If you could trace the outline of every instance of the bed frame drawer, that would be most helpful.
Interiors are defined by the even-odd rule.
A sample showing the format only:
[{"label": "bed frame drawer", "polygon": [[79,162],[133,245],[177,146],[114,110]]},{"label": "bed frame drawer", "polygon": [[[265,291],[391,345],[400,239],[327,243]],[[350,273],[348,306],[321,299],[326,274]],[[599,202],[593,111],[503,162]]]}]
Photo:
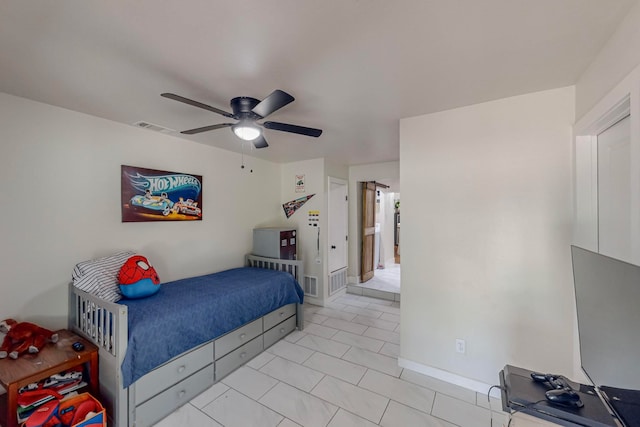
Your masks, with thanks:
[{"label": "bed frame drawer", "polygon": [[295,316],[293,316],[281,323],[272,328],[264,333],[264,347],[265,349],[269,347],[291,332],[296,329],[296,320]]},{"label": "bed frame drawer", "polygon": [[204,367],[213,362],[212,356],[213,352],[213,343],[210,342],[165,364],[165,365],[152,371],[141,378],[135,384],[135,402],[144,402],[167,387],[167,384],[175,384],[183,380]]},{"label": "bed frame drawer", "polygon": [[215,381],[218,381],[246,362],[248,361],[263,351],[263,336],[261,335],[242,346],[215,362]]},{"label": "bed frame drawer", "polygon": [[135,426],[150,426],[160,420],[174,411],[176,407],[180,407],[214,384],[214,364],[210,365],[192,375],[149,400],[141,405],[136,407],[135,416]]},{"label": "bed frame drawer", "polygon": [[247,343],[262,333],[262,323],[261,319],[258,319],[246,325],[234,330],[215,340],[215,358],[216,360],[222,357],[241,346]]},{"label": "bed frame drawer", "polygon": [[296,303],[292,304],[289,304],[278,309],[268,314],[263,317],[263,330],[266,331],[270,329],[284,320],[296,313]]}]

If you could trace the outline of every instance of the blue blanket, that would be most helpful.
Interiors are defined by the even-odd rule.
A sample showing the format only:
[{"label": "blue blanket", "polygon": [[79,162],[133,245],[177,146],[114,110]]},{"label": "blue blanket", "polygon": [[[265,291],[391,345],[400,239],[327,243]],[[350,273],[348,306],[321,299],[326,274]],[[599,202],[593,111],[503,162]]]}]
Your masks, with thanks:
[{"label": "blue blanket", "polygon": [[186,351],[235,329],[284,305],[303,302],[303,291],[291,274],[279,271],[247,267],[228,270],[212,274],[164,283],[158,293],[150,297],[136,300],[121,300],[120,303],[128,306],[128,348],[122,366],[123,384],[126,388],[145,374],[176,356]]}]

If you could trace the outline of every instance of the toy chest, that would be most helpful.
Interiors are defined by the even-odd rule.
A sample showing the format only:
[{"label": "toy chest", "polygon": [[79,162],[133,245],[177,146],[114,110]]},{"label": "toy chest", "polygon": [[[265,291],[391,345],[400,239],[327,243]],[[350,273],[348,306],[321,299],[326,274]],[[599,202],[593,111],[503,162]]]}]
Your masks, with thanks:
[{"label": "toy chest", "polygon": [[[107,427],[106,416],[106,412],[102,404],[89,393],[83,393],[66,398],[58,402],[56,410],[53,415],[62,422],[56,425],[64,427]],[[91,407],[93,415],[84,418],[80,421],[72,422],[74,410],[80,411],[84,407],[88,406]],[[39,427],[44,425],[50,418],[46,420],[41,424],[32,422],[31,418],[21,425],[24,427]]]}]

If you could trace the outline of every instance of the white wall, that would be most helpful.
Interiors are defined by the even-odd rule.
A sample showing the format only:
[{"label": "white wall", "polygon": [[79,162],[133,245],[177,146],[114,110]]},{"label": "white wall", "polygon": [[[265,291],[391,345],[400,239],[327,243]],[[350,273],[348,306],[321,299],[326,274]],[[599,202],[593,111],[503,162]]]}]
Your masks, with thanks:
[{"label": "white wall", "polygon": [[640,3],[635,3],[614,34],[603,47],[596,58],[580,77],[576,85],[576,117],[581,118],[592,108],[626,76],[640,63]]},{"label": "white wall", "polygon": [[[0,223],[0,270],[2,274],[0,285],[0,312],[2,316],[38,322],[50,328],[66,327],[67,289],[73,267],[77,262],[130,248],[146,255],[156,268],[162,282],[242,265],[243,255],[251,250],[253,227],[269,221],[280,213],[280,166],[273,163],[252,159],[253,174],[240,168],[241,155],[208,146],[0,93],[0,178],[2,182],[3,219]],[[120,208],[120,168],[122,164],[203,175],[203,220],[199,222],[122,223]]]},{"label": "white wall", "polygon": [[[317,277],[319,298],[306,297],[305,301],[322,304],[326,294],[325,277],[326,252],[325,248],[327,219],[324,163],[324,159],[314,159],[304,161],[281,164],[281,185],[280,204],[306,196],[315,195],[310,199],[287,220],[282,207],[277,226],[289,226],[297,229],[299,238],[297,242],[298,258],[304,260],[304,275]],[[320,210],[320,254],[318,255],[317,245],[318,241],[317,227],[309,227],[308,214],[312,210]],[[305,175],[305,193],[295,193],[295,175]],[[316,259],[320,260],[319,264]]]},{"label": "white wall", "polygon": [[[484,385],[497,383],[499,370],[507,363],[545,372],[573,373],[574,304],[570,254],[572,209],[571,178],[571,129],[574,119],[574,89],[570,87],[509,98],[438,113],[401,120],[400,148],[402,203],[402,307],[400,364],[445,376],[463,383],[467,379]],[[456,338],[466,340],[466,354],[455,353]]]}]

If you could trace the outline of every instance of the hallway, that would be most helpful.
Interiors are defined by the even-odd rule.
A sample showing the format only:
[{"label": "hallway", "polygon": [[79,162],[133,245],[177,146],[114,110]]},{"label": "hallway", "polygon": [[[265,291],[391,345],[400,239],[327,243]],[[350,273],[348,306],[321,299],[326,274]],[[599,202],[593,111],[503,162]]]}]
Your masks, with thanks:
[{"label": "hallway", "polygon": [[393,301],[400,301],[400,295],[401,283],[400,279],[401,273],[401,264],[387,263],[385,268],[375,270],[374,277],[366,282],[355,284],[349,284],[347,287],[347,293],[351,294],[367,296],[382,299]]}]

